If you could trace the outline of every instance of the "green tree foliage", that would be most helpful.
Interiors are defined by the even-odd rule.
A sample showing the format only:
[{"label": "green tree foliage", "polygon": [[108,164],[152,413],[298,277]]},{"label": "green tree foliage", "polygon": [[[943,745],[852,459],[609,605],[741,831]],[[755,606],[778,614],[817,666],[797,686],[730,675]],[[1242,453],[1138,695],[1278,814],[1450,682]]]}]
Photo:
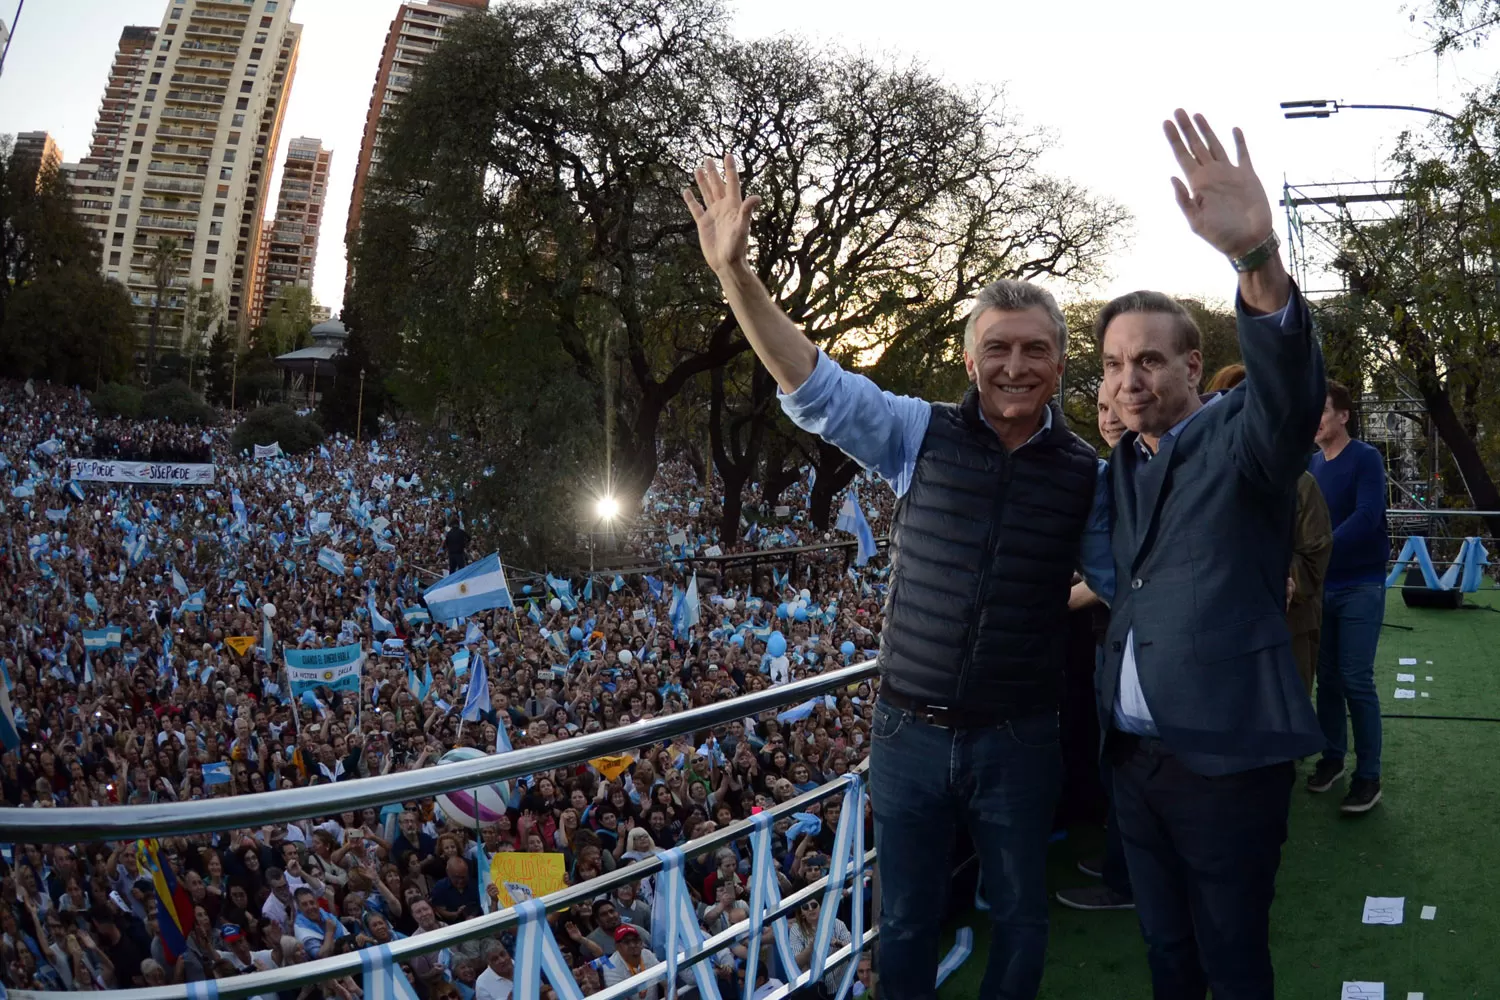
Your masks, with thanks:
[{"label": "green tree foliage", "polygon": [[1423,23],[1436,55],[1442,55],[1451,51],[1481,46],[1500,24],[1500,0],[1427,0],[1411,5],[1411,19]]},{"label": "green tree foliage", "polygon": [[278,443],[286,454],[300,454],[315,448],[323,442],[325,436],[322,428],[315,419],[298,415],[289,405],[274,405],[252,409],[235,429],[231,437],[231,446],[237,452],[251,450],[252,446]]},{"label": "green tree foliage", "polygon": [[148,256],[148,271],[153,281],[153,294],[150,313],[146,367],[148,375],[154,375],[157,365],[159,339],[162,328],[162,311],[165,306],[183,304],[183,296],[180,291],[183,283],[179,278],[178,273],[184,262],[182,244],[174,237],[162,236],[157,239]]},{"label": "green tree foliage", "polygon": [[99,274],[98,248],[90,231],[73,215],[63,180],[55,170],[38,175],[36,161],[13,155],[9,137],[0,137],[0,277],[0,372],[12,377],[40,377],[89,387],[124,374],[131,362],[134,314],[125,288]]},{"label": "green tree foliage", "polygon": [[227,407],[230,403],[232,389],[237,389],[234,367],[236,362],[235,355],[235,335],[225,323],[220,322],[216,327],[207,347],[204,361],[205,395],[214,404]]},{"label": "green tree foliage", "polygon": [[[1500,399],[1493,390],[1500,384],[1500,210],[1495,201],[1500,177],[1500,85],[1470,99],[1457,119],[1425,132],[1404,134],[1391,163],[1405,197],[1382,222],[1359,222],[1346,215],[1340,234],[1342,251],[1332,265],[1344,275],[1349,295],[1324,306],[1324,318],[1339,334],[1341,374],[1354,386],[1397,387],[1414,392],[1451,457],[1457,479],[1475,509],[1500,510],[1500,488],[1493,442],[1486,441],[1485,429],[1500,423]],[[1500,533],[1500,517],[1490,527]]]},{"label": "green tree foliage", "polygon": [[252,339],[253,349],[269,357],[274,357],[308,346],[312,322],[313,300],[311,290],[300,286],[288,286],[283,288],[267,309],[264,320]]},{"label": "green tree foliage", "polygon": [[[748,186],[766,200],[755,233],[755,266],[783,307],[822,344],[837,351],[896,357],[912,373],[953,360],[956,316],[976,289],[996,276],[1092,278],[1122,230],[1123,210],[1038,170],[1045,138],[1021,126],[994,96],[957,90],[924,69],[814,49],[793,39],[741,44],[729,36],[723,8],[711,0],[565,0],[543,5],[508,2],[456,23],[416,79],[387,133],[382,176],[371,186],[355,253],[355,297],[377,359],[451,393],[484,392],[467,373],[480,336],[515,336],[518,326],[494,327],[474,307],[503,301],[528,315],[527,328],[557,347],[544,357],[577,376],[573,418],[609,427],[613,443],[609,478],[628,501],[650,484],[675,404],[686,392],[713,393],[703,381],[750,350],[701,258],[680,193],[702,155],[736,150]],[[748,392],[717,410],[726,419],[773,419],[748,382],[731,372],[724,392]],[[701,406],[683,445],[704,451]],[[720,427],[720,441],[741,433],[739,449],[767,438]],[[735,465],[756,464],[756,455],[738,453]]]},{"label": "green tree foliage", "polygon": [[[320,410],[321,421],[327,429],[354,436],[357,421],[362,425],[361,433],[367,438],[378,432],[379,418],[388,409],[390,401],[382,373],[368,352],[365,338],[356,323],[351,328],[343,349],[334,359],[335,375],[332,387],[322,395]],[[355,322],[353,317],[345,315],[346,326]]]},{"label": "green tree foliage", "polygon": [[132,385],[111,382],[103,385],[88,397],[93,411],[101,417],[127,419],[138,419],[142,410],[142,393],[140,389]]},{"label": "green tree foliage", "polygon": [[218,413],[183,381],[174,380],[155,387],[144,393],[141,402],[141,415],[148,419],[154,419],[195,426],[208,426],[217,423]]}]

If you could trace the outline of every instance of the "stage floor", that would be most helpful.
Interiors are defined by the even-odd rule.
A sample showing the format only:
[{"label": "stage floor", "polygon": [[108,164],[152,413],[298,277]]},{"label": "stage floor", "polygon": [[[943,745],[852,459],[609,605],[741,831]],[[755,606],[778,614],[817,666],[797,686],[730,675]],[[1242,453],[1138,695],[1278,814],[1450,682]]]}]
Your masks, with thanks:
[{"label": "stage floor", "polygon": [[[1301,765],[1273,915],[1272,942],[1281,1000],[1337,1000],[1344,981],[1384,982],[1388,999],[1419,992],[1427,997],[1492,997],[1500,993],[1500,752],[1500,722],[1386,718],[1384,728],[1383,801],[1361,818],[1343,818],[1338,811],[1342,790],[1311,796],[1301,783],[1311,763]],[[1492,590],[1470,595],[1467,603],[1491,610],[1432,611],[1407,609],[1396,590],[1389,595],[1386,622],[1413,630],[1383,629],[1375,672],[1384,715],[1500,716],[1500,595]],[[1141,1000],[1152,995],[1144,947],[1132,912],[1082,913],[1053,902],[1051,943],[1041,997],[1047,1000]],[[1077,858],[1097,854],[1103,837],[1096,831],[1076,830],[1051,851],[1050,890],[1088,882],[1074,867]],[[962,920],[976,930],[975,954],[943,985],[942,998],[977,997],[990,929],[986,915],[974,912]],[[1366,896],[1405,897],[1405,921],[1399,926],[1364,925],[1361,916]],[[1415,674],[1415,700],[1394,699],[1397,672]],[[1423,906],[1436,906],[1435,920],[1419,919]],[[1417,659],[1417,666],[1399,666],[1402,657]]]}]

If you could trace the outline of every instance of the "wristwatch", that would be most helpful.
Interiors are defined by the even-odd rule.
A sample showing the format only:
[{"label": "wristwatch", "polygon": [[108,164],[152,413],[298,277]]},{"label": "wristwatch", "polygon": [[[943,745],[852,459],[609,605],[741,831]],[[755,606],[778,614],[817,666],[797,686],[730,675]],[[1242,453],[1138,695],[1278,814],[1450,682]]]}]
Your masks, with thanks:
[{"label": "wristwatch", "polygon": [[1265,264],[1280,249],[1281,241],[1273,229],[1265,240],[1244,254],[1238,257],[1230,257],[1230,262],[1236,272],[1243,273],[1255,271]]}]

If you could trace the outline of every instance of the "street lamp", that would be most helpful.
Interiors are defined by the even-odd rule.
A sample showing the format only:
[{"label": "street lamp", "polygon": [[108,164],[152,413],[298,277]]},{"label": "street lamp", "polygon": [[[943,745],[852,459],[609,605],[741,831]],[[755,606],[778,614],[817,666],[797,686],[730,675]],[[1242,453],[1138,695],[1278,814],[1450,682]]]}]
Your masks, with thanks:
[{"label": "street lamp", "polygon": [[1279,104],[1286,119],[1315,118],[1326,118],[1343,110],[1386,110],[1405,111],[1427,114],[1458,122],[1457,116],[1441,110],[1418,106],[1394,104],[1376,104],[1348,103],[1326,100],[1313,100],[1284,101]]},{"label": "street lamp", "polygon": [[356,425],[356,444],[360,444],[360,438],[362,427],[362,404],[363,390],[366,372],[364,368],[361,368],[359,374],[359,388]]},{"label": "street lamp", "polygon": [[613,496],[606,496],[599,499],[596,506],[596,511],[600,519],[607,522],[612,520],[618,516],[619,508],[618,502]]}]

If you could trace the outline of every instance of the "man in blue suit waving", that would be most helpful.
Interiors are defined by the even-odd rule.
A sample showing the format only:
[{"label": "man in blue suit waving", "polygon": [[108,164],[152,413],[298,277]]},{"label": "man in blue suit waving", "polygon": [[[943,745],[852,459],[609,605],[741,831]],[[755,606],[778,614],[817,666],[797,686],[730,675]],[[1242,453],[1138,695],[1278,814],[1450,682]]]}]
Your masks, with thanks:
[{"label": "man in blue suit waving", "polygon": [[1295,760],[1323,748],[1317,721],[1296,670],[1285,619],[1286,567],[1290,564],[1298,477],[1306,465],[1325,396],[1323,363],[1306,304],[1281,265],[1270,205],[1238,129],[1232,159],[1204,118],[1178,111],[1164,129],[1186,180],[1173,178],[1177,200],[1193,231],[1225,256],[1238,274],[1239,339],[1248,377],[1239,387],[1202,401],[1196,391],[1202,365],[1199,332],[1185,309],[1163,294],[1140,291],[1114,300],[1101,312],[1094,331],[1103,356],[1104,396],[1129,429],[1110,460],[1116,588],[1098,687],[1119,823],[1158,1000],[1270,1000],[1274,994],[1269,945],[1269,915],[1287,822]]}]

